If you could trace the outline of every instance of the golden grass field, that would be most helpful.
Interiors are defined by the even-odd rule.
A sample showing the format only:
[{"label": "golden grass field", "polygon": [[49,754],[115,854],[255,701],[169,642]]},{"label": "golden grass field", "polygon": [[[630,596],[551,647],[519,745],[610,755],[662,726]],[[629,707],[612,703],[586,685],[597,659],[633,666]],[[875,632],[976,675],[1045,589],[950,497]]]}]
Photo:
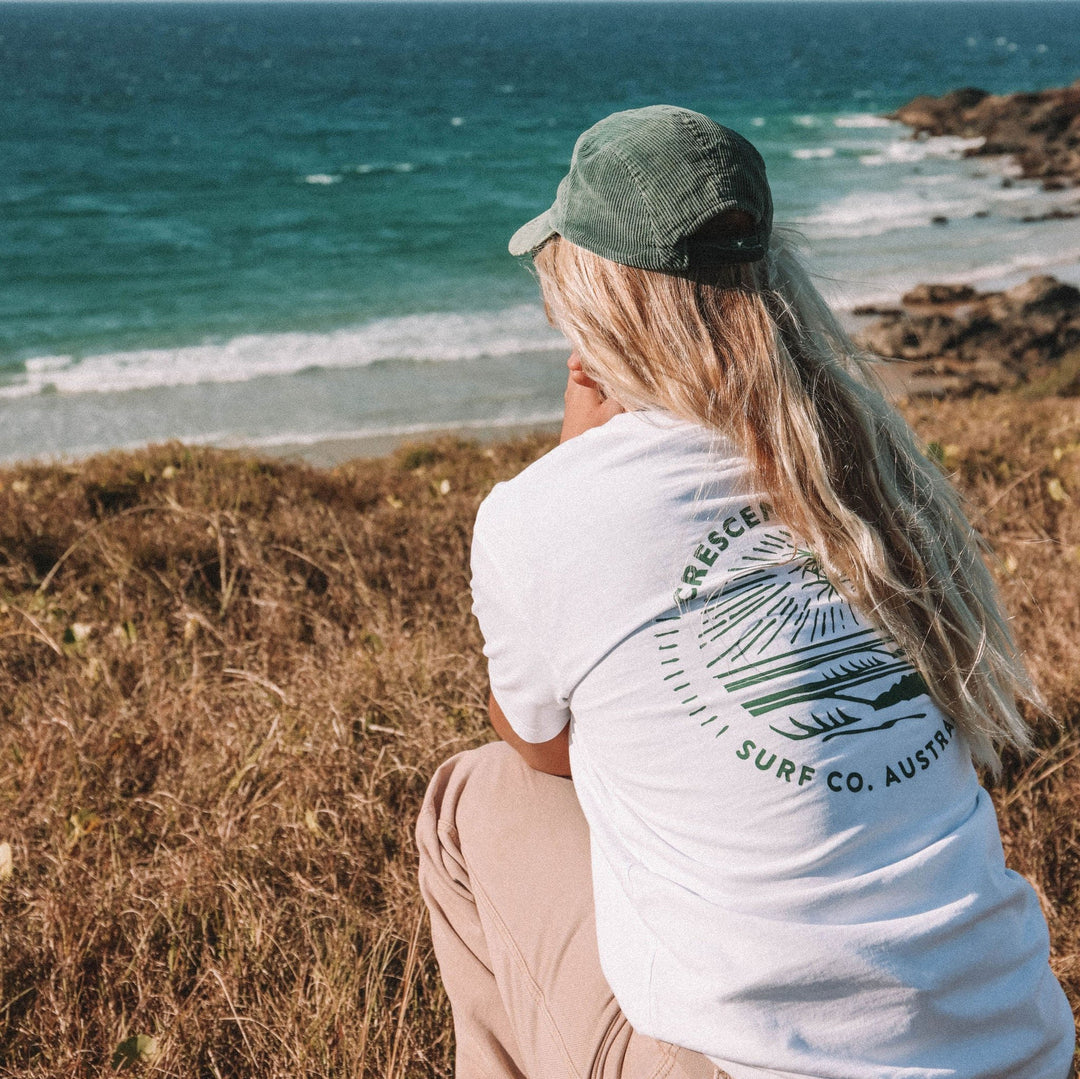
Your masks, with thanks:
[{"label": "golden grass field", "polygon": [[[412,825],[427,779],[440,759],[490,737],[486,724],[486,678],[468,592],[468,547],[475,509],[489,489],[550,447],[550,439],[533,438],[484,447],[448,440],[327,471],[172,445],[57,467],[18,467],[0,473],[0,1076],[96,1077],[120,1068],[134,1074],[185,1077],[443,1077],[451,1075],[452,1032],[415,883]],[[908,417],[969,500],[1035,675],[1059,724],[1039,719],[1040,754],[1032,761],[1007,760],[1004,777],[992,786],[1009,863],[1034,883],[1051,927],[1053,966],[1077,1008],[1080,988],[1080,399],[1002,397],[909,404]]]}]

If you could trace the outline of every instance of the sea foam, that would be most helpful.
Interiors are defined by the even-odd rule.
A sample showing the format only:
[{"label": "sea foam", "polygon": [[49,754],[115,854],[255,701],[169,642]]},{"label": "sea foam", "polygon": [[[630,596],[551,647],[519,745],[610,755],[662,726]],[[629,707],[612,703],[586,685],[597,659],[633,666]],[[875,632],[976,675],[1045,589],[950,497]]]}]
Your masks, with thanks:
[{"label": "sea foam", "polygon": [[862,129],[900,127],[897,122],[872,113],[860,113],[858,114],[847,114],[834,117],[833,126],[840,128]]},{"label": "sea foam", "polygon": [[916,163],[931,159],[957,160],[961,158],[970,150],[978,149],[986,142],[983,136],[968,138],[953,136],[937,136],[919,139],[908,138],[889,142],[877,152],[862,156],[859,161],[865,165],[878,165],[904,163]]},{"label": "sea foam", "polygon": [[795,222],[808,236],[852,240],[883,235],[894,231],[921,228],[941,219],[969,218],[986,210],[987,194],[982,188],[943,183],[928,187],[896,189],[883,196],[882,192],[873,189],[854,191],[826,204]]},{"label": "sea foam", "polygon": [[392,361],[453,362],[560,349],[565,339],[547,325],[540,307],[524,304],[500,311],[420,314],[375,320],[360,326],[322,333],[288,333],[243,335],[230,340],[171,348],[144,349],[78,357],[49,355],[31,358],[0,387],[0,398],[20,398],[42,393],[79,394],[119,392],[214,383],[238,383],[260,378],[295,374],[306,370],[351,368]]}]

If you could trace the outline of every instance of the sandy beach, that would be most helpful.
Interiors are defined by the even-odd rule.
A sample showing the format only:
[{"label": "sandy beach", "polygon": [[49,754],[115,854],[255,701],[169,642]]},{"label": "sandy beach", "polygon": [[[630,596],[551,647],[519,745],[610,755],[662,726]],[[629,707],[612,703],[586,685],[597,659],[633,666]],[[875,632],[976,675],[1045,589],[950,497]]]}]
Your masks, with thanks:
[{"label": "sandy beach", "polygon": [[417,433],[386,434],[343,438],[330,438],[306,443],[288,442],[260,447],[259,452],[268,457],[306,464],[321,468],[332,468],[353,460],[378,458],[390,454],[406,445],[451,439],[465,440],[483,445],[532,436],[542,439],[551,439],[558,435],[560,423],[554,420],[549,422],[517,424],[502,426],[450,427]]}]

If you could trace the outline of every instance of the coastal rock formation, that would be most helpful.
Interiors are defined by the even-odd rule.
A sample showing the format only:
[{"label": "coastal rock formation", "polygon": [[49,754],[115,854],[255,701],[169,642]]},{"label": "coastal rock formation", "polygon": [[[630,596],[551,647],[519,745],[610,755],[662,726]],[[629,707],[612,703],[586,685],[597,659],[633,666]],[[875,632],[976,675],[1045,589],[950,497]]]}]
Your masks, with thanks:
[{"label": "coastal rock formation", "polygon": [[1048,189],[1080,185],[1080,84],[1079,80],[1070,86],[1037,92],[995,95],[974,87],[955,90],[940,97],[920,96],[902,107],[889,117],[911,126],[920,135],[942,136],[946,135],[985,140],[965,151],[969,155],[1012,155],[1026,178],[1040,179]]},{"label": "coastal rock formation", "polygon": [[1046,391],[1065,396],[1080,396],[1080,289],[1043,274],[1006,291],[980,293],[965,285],[921,285],[902,297],[902,308],[884,309],[879,307],[856,309],[856,314],[881,316],[857,335],[858,344],[881,357],[909,361],[903,367],[886,373],[886,381],[900,383],[898,391],[907,394],[969,394],[978,390],[994,391],[1022,386],[1046,386]]}]

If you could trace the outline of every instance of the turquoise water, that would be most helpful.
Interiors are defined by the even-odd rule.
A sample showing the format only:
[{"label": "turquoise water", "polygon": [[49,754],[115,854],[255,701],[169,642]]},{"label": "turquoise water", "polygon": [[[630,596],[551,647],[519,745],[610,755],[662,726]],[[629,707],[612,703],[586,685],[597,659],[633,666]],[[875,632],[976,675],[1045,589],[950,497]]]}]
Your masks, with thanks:
[{"label": "turquoise water", "polygon": [[975,84],[999,92],[1066,84],[1075,78],[1080,7],[1074,3],[488,3],[438,4],[0,4],[0,87],[7,111],[0,133],[0,458],[69,454],[169,437],[263,446],[392,431],[533,421],[558,413],[562,344],[543,322],[529,273],[504,253],[508,234],[549,202],[579,130],[612,110],[663,100],[700,109],[753,138],[767,160],[780,219],[796,225],[838,305],[885,297],[923,279],[1007,280],[1040,269],[1071,275],[1080,261],[1080,226],[1023,224],[1018,219],[1048,199],[1030,184],[1003,185],[1000,168],[965,159],[955,139],[915,143],[880,116],[917,94]]}]

